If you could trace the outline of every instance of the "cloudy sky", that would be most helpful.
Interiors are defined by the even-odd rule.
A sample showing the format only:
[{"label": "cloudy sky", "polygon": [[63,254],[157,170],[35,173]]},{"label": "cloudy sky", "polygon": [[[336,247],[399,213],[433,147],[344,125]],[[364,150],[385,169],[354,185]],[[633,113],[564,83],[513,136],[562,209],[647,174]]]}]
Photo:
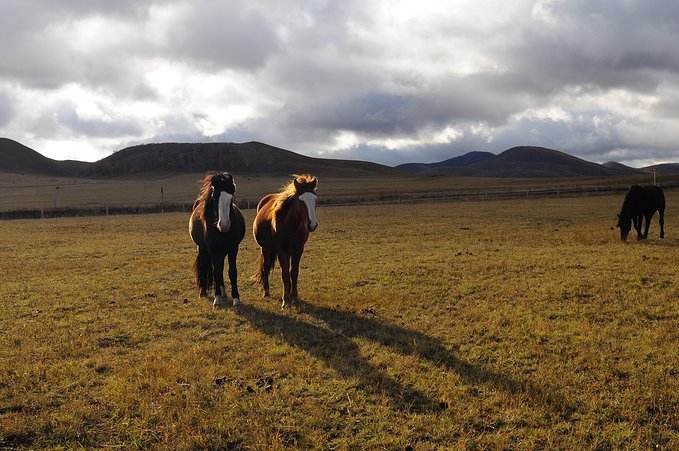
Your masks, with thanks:
[{"label": "cloudy sky", "polygon": [[436,161],[474,150],[500,151],[515,145],[539,145],[563,150],[594,161],[619,160],[633,165],[679,160],[679,2],[673,0],[450,0],[356,1],[148,0],[0,0],[0,135],[15,139],[55,159],[95,160],[131,144],[147,142],[261,141],[310,155],[357,158],[392,164],[410,161]]}]

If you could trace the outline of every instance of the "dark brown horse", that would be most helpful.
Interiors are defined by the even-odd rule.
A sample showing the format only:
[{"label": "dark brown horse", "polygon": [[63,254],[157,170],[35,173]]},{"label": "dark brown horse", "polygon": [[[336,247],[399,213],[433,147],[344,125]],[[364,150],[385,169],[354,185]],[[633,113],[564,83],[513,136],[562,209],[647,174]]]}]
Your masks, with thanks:
[{"label": "dark brown horse", "polygon": [[194,204],[189,223],[189,231],[192,239],[197,246],[198,253],[194,265],[194,270],[196,281],[201,297],[208,297],[208,292],[214,283],[215,289],[214,307],[224,307],[228,301],[225,290],[224,281],[224,262],[227,255],[229,263],[229,276],[234,307],[240,303],[240,297],[237,284],[237,268],[236,263],[239,245],[245,234],[245,222],[242,214],[233,201],[236,186],[231,175],[225,172],[221,173],[212,172],[207,174],[203,179],[199,195]]},{"label": "dark brown horse", "polygon": [[281,268],[284,293],[282,300],[282,307],[299,299],[298,286],[299,265],[309,233],[314,231],[318,225],[315,209],[317,196],[316,194],[317,178],[309,174],[296,176],[279,193],[266,195],[260,201],[257,207],[257,212],[253,225],[253,232],[255,239],[261,248],[258,271],[253,275],[253,279],[262,285],[264,297],[270,297],[269,284],[269,275],[277,257]]},{"label": "dark brown horse", "polygon": [[[647,238],[651,219],[657,210],[659,214],[660,238],[664,238],[664,225],[665,197],[662,188],[655,186],[644,186],[634,185],[630,189],[625,198],[618,219],[618,227],[620,231],[621,240],[626,241],[629,233],[633,224],[637,232],[637,240],[639,240]],[[645,223],[644,232],[641,231],[644,220],[645,218]]]}]

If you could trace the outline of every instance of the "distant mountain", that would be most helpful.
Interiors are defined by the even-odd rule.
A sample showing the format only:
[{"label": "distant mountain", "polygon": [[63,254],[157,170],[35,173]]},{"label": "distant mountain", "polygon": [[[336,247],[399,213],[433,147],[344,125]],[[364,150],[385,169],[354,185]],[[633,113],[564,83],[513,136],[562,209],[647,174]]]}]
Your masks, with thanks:
[{"label": "distant mountain", "polygon": [[611,163],[602,165],[584,160],[556,150],[540,147],[520,146],[508,149],[498,155],[491,154],[486,152],[472,152],[456,158],[426,165],[416,164],[401,165],[400,168],[412,173],[436,175],[443,174],[465,176],[516,178],[600,176],[625,175],[638,174],[638,171],[618,163]]},{"label": "distant mountain", "polygon": [[4,138],[0,138],[0,172],[62,176],[72,176],[77,175],[87,167],[88,163],[69,161],[57,161],[46,157],[32,149],[10,139]]},{"label": "distant mountain", "polygon": [[633,168],[618,162],[612,161],[608,161],[610,162],[603,163],[602,166],[615,171],[621,175],[637,175],[645,173],[642,169]]},{"label": "distant mountain", "polygon": [[660,164],[648,166],[641,169],[644,172],[648,173],[652,173],[654,168],[656,170],[656,174],[662,176],[675,175],[679,175],[679,163],[663,163],[665,164]]},{"label": "distant mountain", "polygon": [[400,174],[400,170],[375,163],[359,161],[313,158],[258,142],[238,143],[216,143],[194,144],[172,143],[140,145],[126,148],[94,163],[51,160],[35,151],[11,140],[3,139],[0,143],[0,172],[12,172],[60,176],[101,177],[137,177],[149,174],[170,174],[204,172],[210,170],[226,170],[238,174],[267,175],[287,175],[294,173],[310,172],[319,175],[345,177],[376,175],[386,176]]},{"label": "distant mountain", "polygon": [[445,174],[450,170],[489,160],[496,158],[496,155],[489,152],[472,151],[460,156],[451,158],[446,160],[434,163],[409,163],[400,165],[396,167],[405,172],[417,174],[427,173],[438,174]]},{"label": "distant mountain", "polygon": [[[236,143],[168,143],[140,145],[126,148],[94,163],[52,160],[13,140],[0,137],[0,172],[18,173],[70,177],[140,177],[152,174],[162,175],[203,172],[210,170],[227,170],[240,175],[288,175],[292,173],[308,172],[325,176],[347,177],[364,176],[388,176],[410,174],[521,178],[537,177],[626,176],[644,173],[639,170],[614,162],[609,162],[602,165],[584,160],[556,150],[539,147],[514,147],[497,155],[487,152],[472,152],[440,162],[427,164],[415,163],[401,165],[395,168],[364,161],[313,158],[258,142]],[[679,175],[679,163],[650,166],[641,170],[651,172],[654,166],[659,175]]]},{"label": "distant mountain", "polygon": [[305,172],[328,176],[393,175],[399,173],[396,169],[371,162],[314,158],[258,142],[222,143],[188,144],[173,143],[140,145],[121,150],[95,163],[92,167],[89,175],[100,176],[131,176],[144,173],[182,173],[201,172],[217,169],[242,174],[288,175],[294,172],[300,173]]}]

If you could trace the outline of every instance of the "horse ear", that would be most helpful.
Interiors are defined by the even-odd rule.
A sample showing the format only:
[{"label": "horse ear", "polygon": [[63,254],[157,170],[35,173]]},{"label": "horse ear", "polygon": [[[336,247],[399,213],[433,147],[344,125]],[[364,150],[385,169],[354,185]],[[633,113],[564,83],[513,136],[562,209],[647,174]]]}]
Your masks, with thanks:
[{"label": "horse ear", "polygon": [[299,191],[301,187],[301,185],[296,177],[293,182],[294,182],[294,184],[296,191]]},{"label": "horse ear", "polygon": [[316,177],[313,177],[313,178],[310,184],[311,184],[312,190],[315,191],[317,186],[318,181]]}]

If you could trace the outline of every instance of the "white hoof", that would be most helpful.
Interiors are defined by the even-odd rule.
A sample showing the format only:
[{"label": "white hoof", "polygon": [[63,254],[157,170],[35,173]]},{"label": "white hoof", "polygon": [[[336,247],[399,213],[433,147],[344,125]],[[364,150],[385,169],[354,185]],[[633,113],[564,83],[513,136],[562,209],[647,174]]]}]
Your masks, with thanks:
[{"label": "white hoof", "polygon": [[233,298],[233,306],[236,307],[240,305],[240,303],[241,303],[239,298]]},{"label": "white hoof", "polygon": [[228,299],[226,296],[216,295],[213,302],[213,307],[216,308],[221,308],[225,307],[228,303]]}]

